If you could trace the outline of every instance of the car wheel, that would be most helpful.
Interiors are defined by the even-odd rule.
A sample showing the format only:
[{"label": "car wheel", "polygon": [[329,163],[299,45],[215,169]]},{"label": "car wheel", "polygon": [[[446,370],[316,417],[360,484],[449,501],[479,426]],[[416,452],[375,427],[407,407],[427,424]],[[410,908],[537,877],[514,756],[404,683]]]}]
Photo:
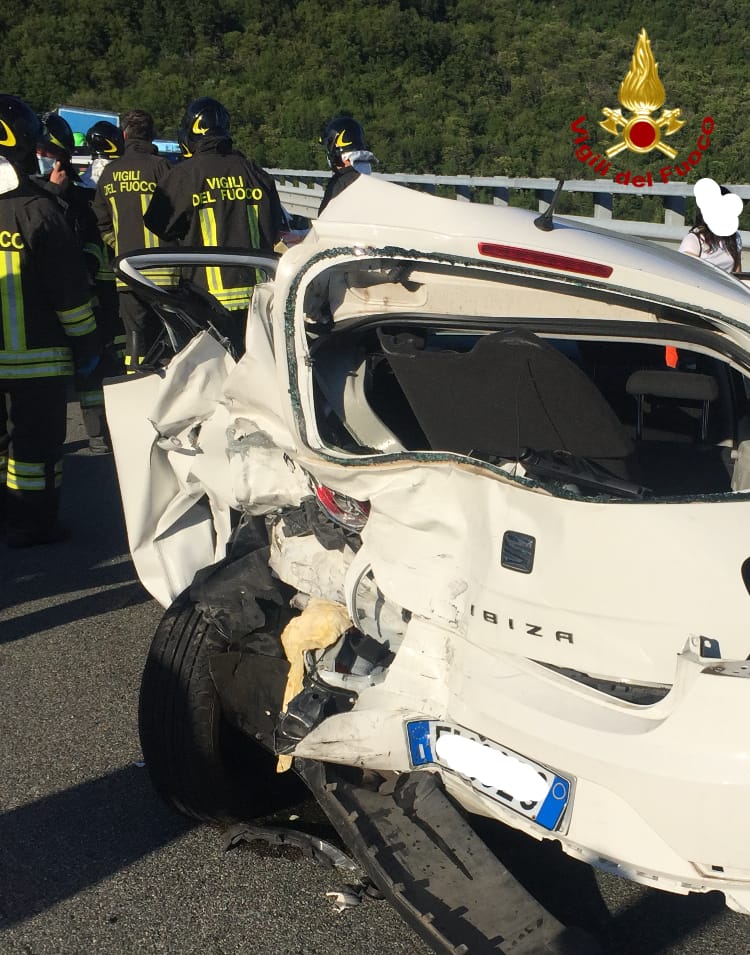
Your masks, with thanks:
[{"label": "car wheel", "polygon": [[142,677],[139,704],[139,732],[144,761],[155,790],[171,807],[188,816],[204,821],[221,823],[250,818],[266,808],[261,803],[275,774],[275,757],[227,721],[222,713],[220,700],[209,671],[210,657],[227,649],[226,643],[214,627],[205,621],[186,593],[166,611],[155,633]]}]

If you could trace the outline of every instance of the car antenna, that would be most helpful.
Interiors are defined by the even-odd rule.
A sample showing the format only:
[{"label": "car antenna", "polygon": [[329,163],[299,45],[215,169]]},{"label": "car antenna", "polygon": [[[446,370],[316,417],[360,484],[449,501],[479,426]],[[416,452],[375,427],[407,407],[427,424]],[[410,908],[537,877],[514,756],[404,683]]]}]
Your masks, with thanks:
[{"label": "car antenna", "polygon": [[554,211],[565,180],[560,177],[555,192],[549,205],[545,211],[534,220],[534,225],[542,231],[552,231],[554,227],[553,218]]}]

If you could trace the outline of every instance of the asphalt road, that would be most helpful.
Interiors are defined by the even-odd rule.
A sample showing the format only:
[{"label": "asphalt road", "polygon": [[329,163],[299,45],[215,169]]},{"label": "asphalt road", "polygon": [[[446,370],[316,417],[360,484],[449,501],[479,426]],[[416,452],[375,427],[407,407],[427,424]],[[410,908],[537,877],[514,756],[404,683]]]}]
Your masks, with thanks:
[{"label": "asphalt road", "polygon": [[[136,715],[139,680],[148,645],[162,611],[138,583],[128,556],[112,458],[91,455],[86,447],[76,406],[70,406],[62,519],[73,528],[72,540],[49,547],[12,552],[0,542],[0,955],[200,955],[373,955],[425,955],[429,951],[385,902],[371,900],[339,914],[325,895],[352,877],[308,860],[254,854],[247,846],[224,852],[221,832],[176,816],[155,798],[140,760]],[[502,858],[561,920],[588,928],[601,940],[605,953],[749,955],[750,920],[726,911],[720,896],[673,896],[600,875],[554,850],[508,833],[501,845]],[[294,825],[335,840],[310,800],[278,810],[276,826],[297,815]]]}]

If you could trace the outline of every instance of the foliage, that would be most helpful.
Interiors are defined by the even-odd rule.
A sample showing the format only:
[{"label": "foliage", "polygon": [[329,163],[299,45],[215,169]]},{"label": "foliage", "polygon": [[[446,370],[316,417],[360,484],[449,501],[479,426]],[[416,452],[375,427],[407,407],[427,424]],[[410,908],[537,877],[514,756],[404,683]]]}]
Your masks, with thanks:
[{"label": "foliage", "polygon": [[[594,5],[575,0],[340,0],[334,7],[319,0],[179,0],[124,0],[104,8],[98,0],[68,0],[62,10],[43,0],[4,0],[0,12],[6,54],[0,66],[0,89],[19,94],[40,111],[64,104],[121,111],[138,106],[153,112],[160,135],[174,137],[185,103],[196,96],[214,95],[230,108],[236,145],[268,167],[324,168],[324,156],[316,140],[324,121],[340,111],[352,112],[362,123],[384,172],[595,178],[595,173],[575,159],[570,121],[585,115],[594,150],[602,153],[614,140],[598,126],[603,107],[618,108],[618,87],[628,69],[639,29],[647,27],[667,97],[664,107],[680,107],[687,125],[670,140],[684,157],[695,145],[703,116],[712,115],[717,127],[710,148],[689,181],[705,174],[729,183],[746,181],[750,131],[740,105],[748,101],[747,50],[750,31],[741,0],[686,1],[677,6],[664,0],[636,0],[626,8],[609,2]],[[614,162],[636,174],[663,166],[668,161],[656,151],[643,157],[626,151]]]}]

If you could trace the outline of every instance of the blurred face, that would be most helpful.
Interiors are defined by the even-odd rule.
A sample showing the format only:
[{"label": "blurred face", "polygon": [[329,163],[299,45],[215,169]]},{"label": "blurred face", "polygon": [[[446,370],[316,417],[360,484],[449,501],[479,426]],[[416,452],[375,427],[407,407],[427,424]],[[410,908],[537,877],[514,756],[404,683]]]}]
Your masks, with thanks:
[{"label": "blurred face", "polygon": [[38,146],[36,151],[37,159],[37,164],[41,175],[46,175],[52,172],[59,157],[49,150],[42,146]]},{"label": "blurred face", "polygon": [[64,186],[68,179],[69,155],[53,146],[49,146],[45,144],[39,144],[37,148],[37,164],[41,175],[48,176],[51,183]]}]

